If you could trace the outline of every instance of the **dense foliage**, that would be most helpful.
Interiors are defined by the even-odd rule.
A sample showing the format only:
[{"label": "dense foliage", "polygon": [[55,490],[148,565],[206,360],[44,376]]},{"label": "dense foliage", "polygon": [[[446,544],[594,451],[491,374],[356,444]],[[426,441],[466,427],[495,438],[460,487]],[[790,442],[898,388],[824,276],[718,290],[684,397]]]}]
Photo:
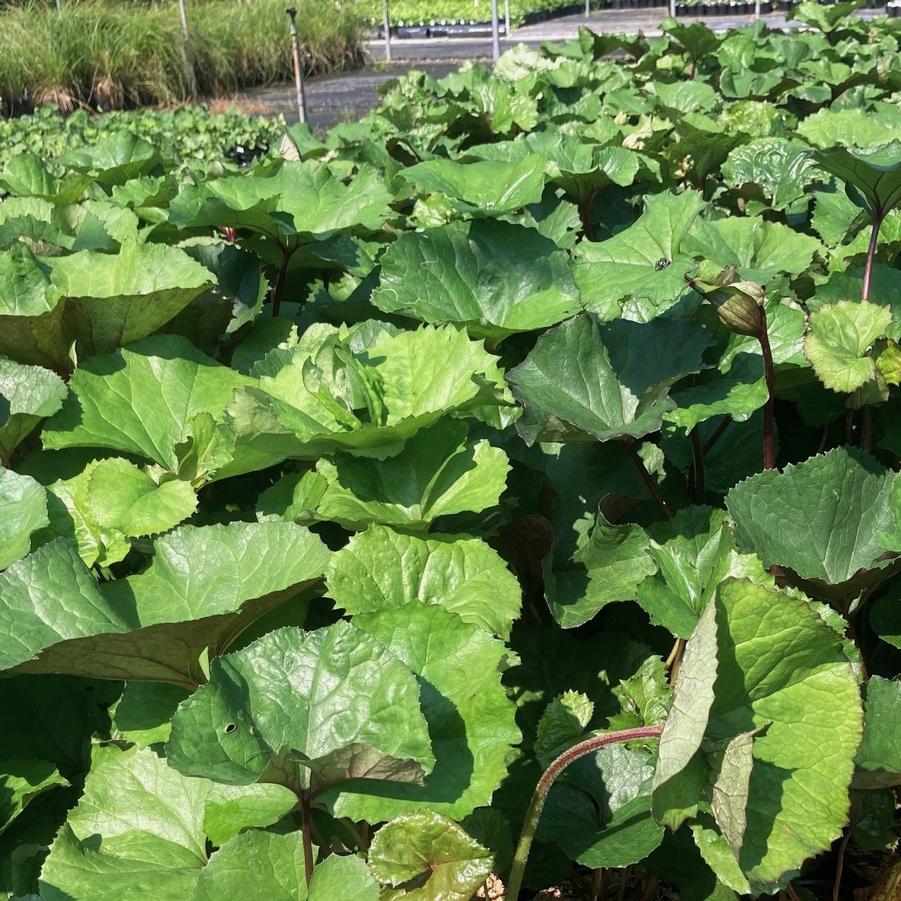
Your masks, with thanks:
[{"label": "dense foliage", "polygon": [[[491,21],[491,0],[389,0],[389,13],[391,25],[467,24],[483,24]],[[499,19],[504,22],[505,14],[509,9],[510,25],[519,25],[529,17],[574,7],[572,0],[507,0],[498,0]],[[383,0],[357,0],[357,7],[370,23],[381,25],[384,21]],[[591,5],[596,9],[608,4],[595,2]]]},{"label": "dense foliage", "polygon": [[[0,34],[4,40],[0,57],[0,114],[7,115],[51,103],[68,112],[81,105],[103,109],[116,109],[150,103],[167,103],[195,96],[223,96],[244,86],[290,80],[293,72],[288,20],[282,0],[193,0],[189,5],[190,44],[186,52],[178,5],[170,0],[143,4],[104,0],[67,0],[59,11],[54,6],[36,2],[0,10]],[[353,6],[329,0],[306,2],[298,24],[308,72],[313,74],[343,69],[360,61],[362,50],[360,20]]]},{"label": "dense foliage", "polygon": [[115,133],[127,133],[143,139],[158,149],[168,164],[176,169],[202,162],[238,163],[262,154],[276,154],[286,129],[282,117],[249,116],[233,109],[223,113],[213,113],[208,106],[195,105],[163,110],[148,109],[94,114],[82,109],[64,117],[55,107],[47,105],[34,113],[13,119],[0,119],[0,159],[9,160],[23,153],[38,155],[42,160],[52,163],[69,152],[88,147]]},{"label": "dense foliage", "polygon": [[[899,411],[901,308],[901,59],[895,26],[801,8],[817,28],[789,37],[758,25],[722,34],[670,21],[662,38],[592,36],[550,50],[511,49],[491,72],[470,65],[440,81],[415,73],[389,87],[378,110],[317,140],[300,127],[291,131],[301,161],[262,160],[236,175],[201,163],[175,166],[146,140],[115,131],[50,163],[22,152],[0,171],[0,623],[1,880],[10,894],[71,901],[261,898],[467,900],[481,887],[494,899],[523,876],[525,890],[566,883],[570,894],[722,900],[783,890],[805,900],[863,887],[873,899],[890,899],[899,760],[901,505]],[[542,794],[525,814],[543,768]]]}]

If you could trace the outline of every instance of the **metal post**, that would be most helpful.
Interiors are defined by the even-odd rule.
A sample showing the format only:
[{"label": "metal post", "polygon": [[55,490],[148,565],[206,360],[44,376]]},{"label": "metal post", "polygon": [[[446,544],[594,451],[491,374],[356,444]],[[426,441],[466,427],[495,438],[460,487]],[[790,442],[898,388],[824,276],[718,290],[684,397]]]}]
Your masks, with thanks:
[{"label": "metal post", "polygon": [[389,0],[383,0],[383,23],[385,46],[385,58],[387,62],[392,62],[390,19]]},{"label": "metal post", "polygon": [[511,27],[510,22],[510,0],[504,0],[505,35],[505,38],[509,40],[510,36]]},{"label": "metal post", "polygon": [[761,10],[761,5],[760,0],[755,0],[754,7],[754,19],[755,21],[760,18]]},{"label": "metal post", "polygon": [[198,92],[196,74],[190,42],[190,38],[185,0],[178,0],[179,11],[183,35],[183,52],[192,96],[196,96]]},{"label": "metal post", "polygon": [[56,7],[58,12],[62,12],[62,0],[56,0]]},{"label": "metal post", "polygon": [[590,14],[590,0],[585,0],[585,19],[589,18]]},{"label": "metal post", "polygon": [[500,56],[499,27],[498,6],[497,0],[491,0],[492,39],[492,53],[494,61],[498,60]]},{"label": "metal post", "polygon": [[307,114],[303,80],[301,55],[296,20],[297,10],[294,6],[285,10],[290,19],[293,58],[298,116],[299,123],[305,123],[307,119]]},{"label": "metal post", "polygon": [[669,16],[674,19],[676,15],[676,0],[669,0]]}]

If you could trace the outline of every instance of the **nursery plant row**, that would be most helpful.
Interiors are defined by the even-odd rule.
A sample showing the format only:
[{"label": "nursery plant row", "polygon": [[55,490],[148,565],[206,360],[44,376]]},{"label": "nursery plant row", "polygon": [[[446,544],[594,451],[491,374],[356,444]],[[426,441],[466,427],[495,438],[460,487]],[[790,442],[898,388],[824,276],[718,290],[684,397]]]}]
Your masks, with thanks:
[{"label": "nursery plant row", "polygon": [[319,138],[295,125],[282,151],[244,165],[214,152],[200,159],[162,116],[159,141],[141,116],[59,153],[21,148],[0,170],[0,770],[0,882],[9,896],[47,901],[199,901],[257,897],[323,901],[520,899],[547,887],[564,898],[722,900],[782,893],[792,899],[896,897],[901,661],[901,349],[901,58],[897,20],[854,18],[854,6],[803,4],[793,13],[808,29],[788,35],[758,23],[724,33],[670,19],[659,38],[582,34],[569,44],[508,50],[492,70],[471,63],[440,80],[413,71],[387,87],[376,110]]}]

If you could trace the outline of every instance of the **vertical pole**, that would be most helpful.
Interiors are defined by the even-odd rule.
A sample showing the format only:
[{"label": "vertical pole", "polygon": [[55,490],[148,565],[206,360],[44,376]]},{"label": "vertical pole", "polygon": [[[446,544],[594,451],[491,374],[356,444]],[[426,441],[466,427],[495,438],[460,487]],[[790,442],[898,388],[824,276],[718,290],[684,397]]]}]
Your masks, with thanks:
[{"label": "vertical pole", "polygon": [[499,27],[498,8],[498,4],[497,0],[491,0],[492,41],[492,54],[494,61],[498,60],[500,56]]},{"label": "vertical pole", "polygon": [[385,46],[385,58],[388,63],[392,61],[391,39],[389,0],[383,0],[383,23]]},{"label": "vertical pole", "polygon": [[56,0],[56,7],[58,12],[62,12],[62,0]]},{"label": "vertical pole", "polygon": [[511,27],[510,22],[510,0],[504,0],[505,35],[505,38],[509,40],[510,36]]},{"label": "vertical pole", "polygon": [[674,19],[676,15],[676,0],[669,0],[669,16]]},{"label": "vertical pole", "polygon": [[590,14],[590,0],[585,0],[585,19],[589,18]]},{"label": "vertical pole", "polygon": [[294,6],[285,10],[290,19],[294,73],[295,77],[296,99],[299,123],[307,122],[307,113],[303,81],[301,55],[296,20],[297,10]]},{"label": "vertical pole", "polygon": [[[179,11],[183,35],[183,52],[188,75],[190,88],[192,96],[196,96],[198,92],[195,67],[194,66],[193,56],[190,45],[190,39],[185,0],[178,0]],[[58,5],[62,0],[57,0]]]},{"label": "vertical pole", "polygon": [[755,0],[754,7],[754,19],[755,21],[760,18],[761,10],[761,5],[760,0]]}]

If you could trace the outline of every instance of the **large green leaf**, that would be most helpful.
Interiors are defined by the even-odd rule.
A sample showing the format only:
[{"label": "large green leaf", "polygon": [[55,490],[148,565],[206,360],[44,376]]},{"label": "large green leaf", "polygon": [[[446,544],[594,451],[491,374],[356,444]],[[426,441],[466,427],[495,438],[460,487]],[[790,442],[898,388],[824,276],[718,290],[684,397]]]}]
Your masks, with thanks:
[{"label": "large green leaf", "polygon": [[30,672],[82,674],[93,677],[160,680],[192,687],[206,680],[199,657],[205,649],[211,658],[222,652],[245,626],[324,574],[328,553],[321,541],[301,526],[282,522],[182,527],[155,542],[153,562],[143,573],[98,585],[71,546],[61,540],[52,541],[0,574],[0,668]]},{"label": "large green leaf", "polygon": [[754,475],[735,486],[726,497],[726,504],[735,523],[739,547],[756,553],[767,567],[778,565],[792,570],[818,594],[846,601],[885,578],[888,560],[876,537],[891,527],[892,515],[889,497],[895,475],[881,467],[875,460],[853,449],[842,447],[779,471],[771,470]]},{"label": "large green leaf", "polygon": [[427,538],[403,534],[375,524],[356,536],[330,560],[327,576],[328,591],[338,606],[351,615],[411,604],[435,604],[455,613],[460,617],[506,639],[520,610],[521,590],[518,582],[497,553],[480,539],[464,535],[432,535]]},{"label": "large green leaf", "polygon": [[901,137],[889,143],[864,150],[838,147],[818,152],[816,158],[820,167],[836,176],[862,194],[870,211],[881,219],[901,202]]},{"label": "large green leaf", "polygon": [[370,848],[369,861],[373,874],[388,887],[381,896],[386,901],[469,901],[491,872],[493,860],[491,853],[454,822],[432,811],[422,810],[395,818],[377,832]]},{"label": "large green leaf", "polygon": [[94,143],[73,149],[60,160],[68,169],[88,174],[102,184],[109,186],[122,184],[136,177],[150,173],[162,160],[157,150],[147,141],[127,130],[109,132]]},{"label": "large green leaf", "polygon": [[351,529],[360,529],[370,523],[382,523],[414,531],[425,530],[437,517],[468,511],[478,512],[496,505],[505,487],[510,466],[505,453],[485,440],[468,441],[466,424],[452,419],[444,419],[410,439],[399,454],[386,460],[377,460],[336,453],[331,461],[323,459],[317,464],[317,471],[327,484],[316,509],[317,518],[334,520]]},{"label": "large green leaf", "polygon": [[559,625],[564,628],[575,628],[589,621],[607,604],[634,599],[643,581],[655,572],[656,566],[649,552],[650,540],[645,530],[640,526],[632,523],[616,525],[610,523],[599,513],[595,524],[580,535],[576,551],[566,563],[546,557],[544,570],[546,598],[551,611]]},{"label": "large green leaf", "polygon": [[99,901],[118,901],[126,897],[146,897],[190,899],[207,856],[203,825],[205,799],[210,787],[208,781],[184,777],[150,750],[124,750],[111,746],[95,746],[91,770],[87,777],[83,795],[55,839],[41,873],[40,897],[53,901],[89,898]]},{"label": "large green leaf", "polygon": [[682,508],[671,520],[656,523],[649,529],[652,540],[649,554],[657,570],[639,586],[635,599],[649,614],[652,622],[658,623],[679,637],[688,638],[720,582],[728,576],[739,575],[751,565],[752,557],[743,558],[737,554],[725,511],[703,507]]},{"label": "large green leaf", "polygon": [[50,265],[38,258],[23,242],[17,241],[7,251],[0,251],[0,281],[5,286],[0,296],[0,353],[21,362],[48,365],[61,371],[68,367],[69,344],[65,335],[62,321],[64,305],[60,303],[60,296],[50,277]]},{"label": "large green leaf", "polygon": [[839,146],[850,148],[871,148],[889,143],[894,140],[901,140],[901,127],[889,117],[881,117],[861,108],[841,109],[824,108],[807,117],[799,124],[797,132],[805,140],[816,147],[827,149]]},{"label": "large green leaf", "polygon": [[0,356],[0,464],[6,465],[15,449],[37,426],[43,418],[50,416],[58,411],[67,393],[65,383],[52,371],[36,366],[23,365]]},{"label": "large green leaf", "polygon": [[11,564],[25,556],[30,550],[32,533],[48,524],[46,495],[44,490],[34,479],[0,467],[0,570],[4,570]]},{"label": "large green leaf", "polygon": [[820,246],[819,241],[779,223],[748,216],[708,220],[697,220],[683,244],[684,252],[716,263],[723,267],[733,265],[738,269],[743,279],[765,284],[770,279],[780,274],[796,276],[807,269]]},{"label": "large green leaf", "polygon": [[338,449],[381,457],[396,454],[408,438],[452,412],[478,413],[483,406],[503,402],[502,379],[496,358],[458,328],[425,326],[415,331],[401,331],[370,321],[347,333],[322,327],[309,331],[303,342],[286,352],[276,351],[255,367],[260,376],[259,387],[240,391],[228,408],[228,420],[241,441],[261,456],[313,459]]},{"label": "large green leaf", "polygon": [[44,446],[48,448],[90,447],[107,448],[151,460],[170,472],[177,472],[184,450],[180,447],[206,426],[205,420],[221,417],[237,388],[254,384],[253,380],[215,362],[178,336],[155,336],[108,355],[90,358],[77,369],[70,382],[70,393],[61,411],[46,424],[43,433]]},{"label": "large green leaf", "polygon": [[577,317],[543,334],[525,361],[507,374],[515,396],[526,408],[516,427],[529,445],[538,440],[553,441],[641,437],[660,428],[664,413],[675,405],[668,395],[670,386],[680,378],[701,369],[703,352],[713,341],[712,335],[694,322],[661,318],[645,324],[621,320],[603,325],[591,314]]},{"label": "large green leaf", "polygon": [[187,481],[172,479],[159,484],[144,470],[121,458],[94,460],[76,477],[49,485],[51,526],[62,537],[74,537],[81,557],[87,566],[108,566],[123,559],[131,547],[130,539],[166,532],[193,514],[198,506],[194,490]]},{"label": "large green leaf", "polygon": [[195,892],[188,901],[220,901],[225,897],[256,898],[274,901],[379,901],[379,887],[363,860],[357,857],[332,855],[316,865],[308,888],[306,883],[302,839],[299,833],[278,834],[254,830],[236,837],[214,853],[200,875]]},{"label": "large green leaf", "polygon": [[422,708],[428,724],[436,764],[422,785],[359,781],[347,783],[323,796],[337,815],[377,822],[425,808],[457,820],[468,815],[477,807],[488,805],[506,773],[511,748],[522,738],[514,722],[514,706],[500,683],[500,668],[508,653],[504,645],[482,629],[437,606],[409,605],[354,616],[354,625],[375,637],[419,676]]},{"label": "large green leaf", "polygon": [[566,772],[565,781],[552,789],[539,826],[538,840],[555,841],[571,859],[591,868],[623,868],[638,862],[649,855],[661,842],[665,830],[651,816],[651,789],[654,773],[651,753],[645,750],[613,746],[582,759]]},{"label": "large green leaf", "polygon": [[608,240],[599,243],[581,242],[574,255],[574,274],[585,307],[603,320],[614,319],[621,315],[644,321],[658,316],[677,303],[687,290],[685,276],[691,267],[691,261],[683,255],[682,241],[703,206],[703,201],[697,192],[687,191],[678,195],[671,193],[647,196],[645,211],[634,224]]},{"label": "large green leaf", "polygon": [[287,162],[268,174],[242,174],[207,180],[201,185],[184,187],[170,205],[169,221],[179,228],[234,227],[271,235],[280,235],[295,242],[306,242],[327,237],[340,231],[360,227],[373,230],[380,228],[390,210],[388,203],[390,199],[383,178],[371,169],[361,173],[348,184],[333,175],[326,166],[314,161]]},{"label": "large green leaf", "polygon": [[213,284],[213,275],[179,248],[156,244],[142,244],[127,240],[116,254],[99,253],[88,250],[51,260],[50,278],[65,306],[64,320],[68,339],[76,341],[80,354],[105,353],[150,335],[187,306],[189,302]]},{"label": "large green leaf", "polygon": [[545,178],[545,159],[538,155],[529,155],[515,162],[490,161],[465,163],[444,159],[430,160],[402,170],[401,177],[422,193],[441,193],[453,199],[462,211],[475,210],[482,213],[495,214],[519,209],[541,200]]},{"label": "large green leaf", "polygon": [[7,829],[19,815],[23,812],[30,802],[43,793],[56,787],[64,787],[69,785],[68,780],[61,775],[53,763],[33,758],[0,758],[0,833]]},{"label": "large green leaf", "polygon": [[741,145],[731,152],[722,167],[722,173],[727,185],[747,191],[750,185],[777,210],[785,209],[803,195],[806,186],[816,179],[816,164],[812,159],[809,149],[802,144],[780,137],[762,137]]},{"label": "large green leaf", "polygon": [[389,313],[400,313],[429,323],[460,322],[474,335],[499,338],[513,332],[535,330],[558,322],[580,311],[579,297],[564,252],[535,230],[503,222],[475,220],[402,235],[382,256],[380,282],[372,298],[373,305]]},{"label": "large green leaf", "polygon": [[872,789],[901,783],[901,681],[872,676],[866,683],[866,707],[863,740],[857,754],[854,784],[858,787]]},{"label": "large green leaf", "polygon": [[419,782],[435,763],[419,702],[419,688],[411,671],[376,640],[344,621],[313,632],[289,627],[265,635],[243,649],[212,661],[209,683],[198,689],[176,712],[166,750],[169,763],[182,772],[236,785],[265,781],[279,783],[298,791],[311,787],[317,791],[355,777],[383,781]]},{"label": "large green leaf", "polygon": [[874,304],[843,301],[821,306],[810,316],[810,331],[805,341],[805,352],[817,375],[826,387],[836,392],[847,393],[855,391],[874,379],[877,374],[876,363],[870,352],[876,339],[884,335],[891,322],[891,312],[888,308]]},{"label": "large green leaf", "polygon": [[667,819],[679,810],[672,797],[702,792],[709,778],[710,801],[724,844],[706,858],[728,885],[737,871],[753,894],[776,892],[794,878],[804,860],[829,847],[845,825],[853,763],[863,726],[858,686],[838,635],[803,597],[791,597],[775,589],[741,580],[728,580],[720,588],[688,644],[677,684],[673,710],[661,739],[655,786],[655,812]]}]

